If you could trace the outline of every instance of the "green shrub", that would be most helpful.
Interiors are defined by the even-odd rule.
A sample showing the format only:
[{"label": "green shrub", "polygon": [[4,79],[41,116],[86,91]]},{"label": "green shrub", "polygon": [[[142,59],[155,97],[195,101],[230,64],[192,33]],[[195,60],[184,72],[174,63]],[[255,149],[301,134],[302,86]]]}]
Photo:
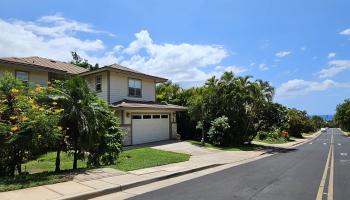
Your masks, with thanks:
[{"label": "green shrub", "polygon": [[258,136],[259,140],[265,140],[267,137],[268,133],[264,131],[262,131],[258,133]]},{"label": "green shrub", "polygon": [[208,133],[209,140],[210,140],[212,144],[217,145],[222,145],[224,138],[225,133],[230,127],[228,123],[228,119],[226,116],[222,116],[222,117],[217,118],[211,122],[211,126]]}]

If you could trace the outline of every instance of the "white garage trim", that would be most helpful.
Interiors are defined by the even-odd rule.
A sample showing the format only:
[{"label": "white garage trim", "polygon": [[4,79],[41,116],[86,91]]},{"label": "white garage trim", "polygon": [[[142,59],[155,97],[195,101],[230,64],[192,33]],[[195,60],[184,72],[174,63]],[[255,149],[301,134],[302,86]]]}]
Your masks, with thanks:
[{"label": "white garage trim", "polygon": [[171,123],[171,113],[157,113],[151,112],[153,113],[131,113],[131,141],[132,145],[160,141],[165,140],[169,140],[171,137],[172,124]]}]

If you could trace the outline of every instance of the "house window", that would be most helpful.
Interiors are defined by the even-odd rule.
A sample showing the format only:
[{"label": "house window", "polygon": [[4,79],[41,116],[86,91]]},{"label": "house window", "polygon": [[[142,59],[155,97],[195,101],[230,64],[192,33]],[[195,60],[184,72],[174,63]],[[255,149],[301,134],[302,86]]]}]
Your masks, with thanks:
[{"label": "house window", "polygon": [[143,115],[143,119],[151,119],[151,115]]},{"label": "house window", "polygon": [[66,75],[65,74],[61,74],[49,72],[48,78],[50,82],[53,82],[57,80],[64,80],[66,79]]},{"label": "house window", "polygon": [[129,79],[128,82],[128,95],[131,97],[141,97],[141,80],[131,79]]},{"label": "house window", "polygon": [[98,76],[96,76],[95,91],[97,92],[101,92],[102,90],[102,76],[100,75]]},{"label": "house window", "polygon": [[24,82],[28,82],[29,80],[29,73],[24,71],[16,71],[16,78]]},{"label": "house window", "polygon": [[132,119],[141,119],[141,115],[132,115]]}]

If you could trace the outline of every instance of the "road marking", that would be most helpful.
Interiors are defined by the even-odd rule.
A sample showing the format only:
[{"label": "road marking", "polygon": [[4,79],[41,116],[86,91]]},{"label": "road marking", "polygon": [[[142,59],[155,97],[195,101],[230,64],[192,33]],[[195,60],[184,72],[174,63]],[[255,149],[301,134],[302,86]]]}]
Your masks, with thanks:
[{"label": "road marking", "polygon": [[332,152],[331,163],[330,172],[328,188],[328,200],[333,200],[333,188],[334,172],[334,144],[333,133],[332,136],[332,142],[331,140]]},{"label": "road marking", "polygon": [[341,156],[347,156],[349,154],[345,153],[340,153]]},{"label": "road marking", "polygon": [[323,143],[323,145],[326,145],[328,143]]},{"label": "road marking", "polygon": [[341,146],[341,143],[336,144],[339,146]]},{"label": "road marking", "polygon": [[311,141],[309,144],[313,144]]},{"label": "road marking", "polygon": [[[325,193],[324,190],[328,173],[328,168],[330,172],[329,180],[328,181],[328,185],[327,200],[333,200],[333,187],[334,169],[334,146],[333,131],[331,137],[331,142],[325,166],[323,173],[322,179],[321,179],[319,188],[317,193],[316,200],[322,200]],[[329,166],[330,164],[330,168]]]},{"label": "road marking", "polygon": [[324,189],[327,176],[328,172],[328,168],[331,154],[331,145],[329,148],[329,152],[327,158],[327,159],[324,170],[322,178],[320,184],[317,195],[316,200],[322,200],[323,198],[322,199]]}]

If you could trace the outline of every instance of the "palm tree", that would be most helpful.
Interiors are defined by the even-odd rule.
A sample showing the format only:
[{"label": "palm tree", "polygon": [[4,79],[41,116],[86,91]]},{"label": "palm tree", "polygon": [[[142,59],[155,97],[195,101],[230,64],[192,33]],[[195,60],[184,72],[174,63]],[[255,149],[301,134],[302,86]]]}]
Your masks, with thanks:
[{"label": "palm tree", "polygon": [[[93,145],[94,141],[98,136],[98,134],[101,122],[100,107],[97,101],[96,95],[92,93],[89,89],[88,85],[85,80],[80,77],[74,77],[65,81],[60,84],[57,90],[57,95],[55,98],[59,103],[64,110],[62,116],[61,120],[61,124],[66,133],[68,137],[69,145],[74,151],[73,165],[73,169],[77,169],[78,156],[82,153],[87,149]],[[59,149],[56,156],[59,157]]]}]

